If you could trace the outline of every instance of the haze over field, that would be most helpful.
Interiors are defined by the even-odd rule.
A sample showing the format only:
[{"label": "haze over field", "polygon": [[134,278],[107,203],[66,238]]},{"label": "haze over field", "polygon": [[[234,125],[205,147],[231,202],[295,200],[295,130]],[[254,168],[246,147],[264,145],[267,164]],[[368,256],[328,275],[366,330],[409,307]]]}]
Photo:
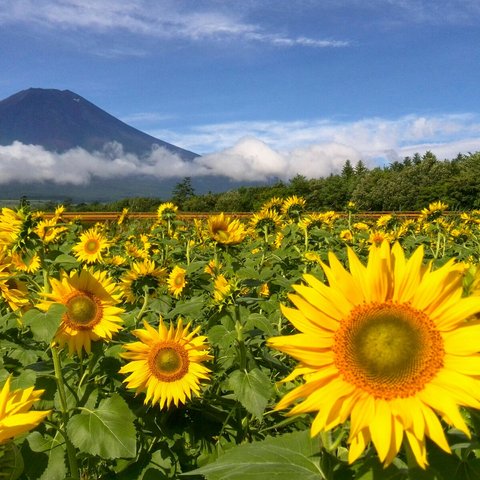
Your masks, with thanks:
[{"label": "haze over field", "polygon": [[1,71],[9,73],[0,79],[0,100],[30,86],[72,90],[125,122],[153,136],[201,155],[190,162],[161,148],[144,157],[126,151],[114,144],[107,151],[93,152],[78,148],[60,153],[17,142],[0,147],[0,183],[46,180],[79,185],[88,183],[92,177],[121,178],[134,174],[149,175],[161,179],[186,176],[223,175],[235,181],[266,180],[273,177],[287,180],[297,174],[316,177],[339,171],[347,158],[354,162],[361,159],[369,166],[379,165],[430,149],[440,159],[480,150],[479,53],[480,3],[472,1],[376,0],[361,3],[357,0],[325,1],[297,0],[290,2],[266,0],[240,2],[143,0],[129,1],[22,0],[3,0],[0,11]]}]

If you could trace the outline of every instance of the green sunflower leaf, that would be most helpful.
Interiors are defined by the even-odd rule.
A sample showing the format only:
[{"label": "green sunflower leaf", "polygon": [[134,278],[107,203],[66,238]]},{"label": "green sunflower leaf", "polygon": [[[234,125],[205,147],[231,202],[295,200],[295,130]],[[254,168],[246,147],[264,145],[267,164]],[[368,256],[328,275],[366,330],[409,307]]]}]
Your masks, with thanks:
[{"label": "green sunflower leaf", "polygon": [[24,468],[24,462],[21,454],[17,446],[13,442],[9,442],[0,446],[0,478],[7,480],[15,480],[20,477],[23,472]]},{"label": "green sunflower leaf", "polygon": [[29,326],[35,340],[50,343],[58,329],[63,315],[67,308],[61,304],[54,303],[50,307],[47,312],[42,312],[36,309],[32,309],[26,312],[22,319],[24,325]]},{"label": "green sunflower leaf", "polygon": [[64,480],[67,474],[67,470],[65,460],[65,449],[64,440],[58,432],[54,437],[47,434],[43,435],[39,432],[31,432],[27,438],[29,450],[25,449],[24,458],[29,459],[25,466],[26,473],[28,478],[37,478],[40,480]]},{"label": "green sunflower leaf", "polygon": [[93,410],[83,409],[82,413],[72,416],[67,424],[67,432],[73,444],[82,452],[108,459],[124,457],[134,457],[136,453],[136,432],[134,424],[134,416],[123,399],[118,394],[114,394],[109,398],[101,401],[97,409]]},{"label": "green sunflower leaf", "polygon": [[261,418],[266,407],[271,394],[271,385],[270,380],[267,375],[263,373],[260,369],[255,368],[248,372],[240,370],[234,371],[229,377],[229,384],[239,402],[251,413]]},{"label": "green sunflower leaf", "polygon": [[264,480],[271,477],[277,480],[290,480],[294,479],[311,480],[320,480],[326,478],[320,468],[319,459],[320,444],[318,438],[311,438],[309,431],[303,431],[288,434],[258,442],[236,446],[228,450],[214,462],[195,470],[181,475],[186,477],[196,475],[203,475],[208,480]]}]

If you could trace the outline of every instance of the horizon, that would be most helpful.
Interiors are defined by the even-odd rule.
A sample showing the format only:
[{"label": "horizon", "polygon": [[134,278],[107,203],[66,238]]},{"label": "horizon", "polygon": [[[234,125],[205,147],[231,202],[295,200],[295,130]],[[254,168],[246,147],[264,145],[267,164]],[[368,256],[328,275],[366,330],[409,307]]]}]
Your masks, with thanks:
[{"label": "horizon", "polygon": [[[0,16],[0,39],[4,48],[0,66],[9,76],[0,80],[0,98],[4,99],[26,88],[52,88],[74,92],[127,124],[164,141],[202,155],[204,169],[229,175],[233,180],[261,180],[272,176],[301,174],[309,178],[338,172],[348,158],[353,163],[363,160],[369,168],[430,151],[443,160],[479,150],[480,136],[478,51],[480,4],[462,1],[439,2],[404,0],[363,4],[355,0],[316,2],[302,0],[286,3],[270,1],[244,2],[240,5],[211,0],[192,3],[183,1],[85,2],[45,0],[40,7],[34,1],[5,1]],[[1,151],[10,160],[20,153]],[[234,171],[228,165],[238,165]]]}]

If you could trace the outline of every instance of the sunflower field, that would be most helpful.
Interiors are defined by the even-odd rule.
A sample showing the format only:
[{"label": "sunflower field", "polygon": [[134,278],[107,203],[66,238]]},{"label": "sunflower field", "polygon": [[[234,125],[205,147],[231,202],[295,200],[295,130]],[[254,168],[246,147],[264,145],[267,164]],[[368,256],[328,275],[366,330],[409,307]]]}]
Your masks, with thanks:
[{"label": "sunflower field", "polygon": [[239,480],[386,480],[474,480],[480,477],[480,211],[450,213],[443,202],[434,202],[414,216],[389,213],[372,217],[357,211],[351,202],[344,212],[309,212],[303,197],[272,198],[247,219],[223,213],[184,220],[173,203],[161,203],[153,220],[135,219],[126,209],[114,220],[86,224],[81,218],[68,219],[62,205],[52,215],[21,208],[2,208],[0,217],[0,479]]}]

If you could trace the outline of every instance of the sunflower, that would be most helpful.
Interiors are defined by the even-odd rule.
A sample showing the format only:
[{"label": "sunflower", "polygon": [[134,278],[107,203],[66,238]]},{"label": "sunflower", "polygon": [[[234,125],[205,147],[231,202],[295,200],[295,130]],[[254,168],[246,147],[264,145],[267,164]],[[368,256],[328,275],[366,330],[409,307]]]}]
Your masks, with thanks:
[{"label": "sunflower", "polygon": [[204,271],[206,273],[213,277],[214,277],[220,272],[223,267],[223,264],[216,259],[211,259],[208,264],[205,266]]},{"label": "sunflower", "polygon": [[41,262],[40,257],[36,252],[29,252],[17,250],[11,254],[11,262],[15,269],[22,272],[31,273],[35,273],[39,270],[41,266]]},{"label": "sunflower", "polygon": [[81,261],[91,264],[102,260],[102,252],[109,247],[109,243],[105,236],[95,227],[92,227],[80,235],[80,240],[72,249],[76,258]]},{"label": "sunflower", "polygon": [[390,237],[390,235],[383,231],[379,230],[372,230],[370,233],[368,241],[370,244],[379,246],[380,245],[385,241],[389,241]]},{"label": "sunflower", "polygon": [[285,200],[279,197],[272,197],[267,201],[260,207],[259,211],[262,212],[266,210],[272,210],[279,214],[281,213],[282,206],[284,201]]},{"label": "sunflower", "polygon": [[225,277],[222,273],[216,276],[214,283],[214,289],[213,296],[215,301],[220,303],[231,294],[233,287]]},{"label": "sunflower", "polygon": [[38,222],[35,228],[35,232],[45,244],[53,243],[58,240],[63,233],[67,231],[66,227],[57,225],[57,221],[54,217],[49,219],[45,219]]},{"label": "sunflower", "polygon": [[176,406],[183,404],[194,395],[200,395],[200,381],[208,379],[209,369],[202,365],[204,361],[212,359],[208,352],[208,348],[205,343],[206,337],[197,335],[200,326],[189,332],[190,324],[184,327],[180,318],[176,327],[171,323],[168,330],[161,319],[157,330],[144,321],[144,329],[139,329],[132,332],[140,341],[124,345],[127,352],[120,354],[124,358],[131,361],[120,369],[121,374],[131,374],[124,380],[128,388],[136,389],[137,393],[146,392],[144,403],[154,405],[158,403],[160,408],[169,407],[172,403]]},{"label": "sunflower", "polygon": [[7,249],[14,245],[20,239],[26,217],[22,210],[16,211],[6,207],[1,209],[0,218],[0,248]]},{"label": "sunflower", "polygon": [[142,261],[136,261],[132,263],[131,267],[121,278],[122,289],[126,299],[129,303],[134,303],[137,298],[141,297],[145,294],[145,290],[150,294],[154,293],[157,288],[159,287],[166,276],[166,269],[156,266],[154,261],[146,259]]},{"label": "sunflower", "polygon": [[307,215],[299,221],[298,226],[304,230],[309,231],[313,228],[322,228],[325,223],[325,218],[324,214],[320,213],[312,213]]},{"label": "sunflower", "polygon": [[429,204],[428,208],[422,209],[419,219],[421,221],[426,221],[430,222],[440,218],[448,207],[448,205],[440,201],[436,201]]},{"label": "sunflower", "polygon": [[185,287],[187,283],[185,278],[186,270],[179,266],[175,266],[171,272],[168,278],[168,289],[171,294],[178,298]]},{"label": "sunflower", "polygon": [[247,233],[243,224],[237,219],[233,220],[222,212],[220,214],[209,217],[207,223],[207,227],[211,238],[220,244],[226,245],[233,244],[238,244],[243,241]]},{"label": "sunflower", "polygon": [[120,214],[118,219],[117,220],[117,225],[122,225],[127,217],[129,210],[126,206],[124,209],[123,207],[121,214]]},{"label": "sunflower", "polygon": [[281,213],[287,217],[293,220],[298,220],[305,209],[306,203],[305,199],[301,197],[295,196],[297,195],[292,195],[284,200],[281,209]]},{"label": "sunflower", "polygon": [[0,445],[12,438],[34,428],[40,424],[51,411],[30,411],[33,404],[39,400],[44,390],[36,390],[32,387],[25,389],[18,389],[10,392],[11,377],[9,376],[0,392]]},{"label": "sunflower", "polygon": [[0,265],[0,295],[8,305],[12,311],[16,311],[29,305],[28,289],[25,283],[18,279],[17,275],[9,270],[13,267],[8,263],[4,263]]},{"label": "sunflower", "polygon": [[59,303],[65,306],[67,310],[63,315],[59,328],[55,336],[55,341],[61,346],[68,345],[69,354],[76,352],[80,357],[83,349],[89,354],[91,350],[91,341],[103,340],[107,341],[111,339],[113,335],[121,329],[122,320],[119,315],[125,310],[116,306],[120,301],[120,295],[114,282],[108,277],[106,272],[95,271],[84,269],[79,272],[74,271],[69,274],[63,273],[60,280],[50,278],[51,293],[43,292],[42,296],[46,299],[37,304],[37,308],[46,312],[53,303]]},{"label": "sunflower", "polygon": [[302,362],[286,380],[303,375],[305,382],[285,395],[275,408],[282,409],[301,399],[291,410],[290,414],[317,412],[311,428],[312,436],[331,429],[350,419],[349,462],[356,461],[371,440],[377,451],[380,461],[387,465],[394,461],[405,436],[418,463],[423,469],[427,465],[426,436],[447,452],[451,452],[438,415],[448,424],[470,436],[469,430],[459,411],[459,406],[480,408],[480,379],[479,375],[480,323],[469,319],[480,311],[480,296],[462,296],[462,279],[465,267],[452,259],[435,271],[431,263],[423,265],[423,247],[419,247],[408,260],[398,242],[392,247],[385,241],[379,246],[372,246],[366,267],[362,264],[352,249],[348,248],[350,272],[345,269],[333,253],[329,253],[329,266],[321,264],[330,285],[324,284],[310,274],[303,275],[307,285],[295,285],[296,294],[289,295],[296,308],[282,306],[283,313],[301,333],[290,336],[273,337],[268,341],[271,346],[292,356]]},{"label": "sunflower", "polygon": [[344,241],[345,242],[352,242],[354,237],[351,231],[347,229],[343,229],[339,234],[340,239]]},{"label": "sunflower", "polygon": [[178,208],[174,203],[170,202],[166,202],[161,204],[160,204],[157,210],[157,218],[160,220],[171,220],[175,219],[177,214]]},{"label": "sunflower", "polygon": [[376,226],[380,228],[387,228],[391,226],[395,221],[395,219],[392,214],[384,214],[386,215],[382,215],[377,219],[376,224]]},{"label": "sunflower", "polygon": [[275,210],[271,209],[264,209],[258,213],[253,215],[250,221],[250,226],[255,230],[260,233],[271,234],[278,230],[282,224],[282,218]]}]

